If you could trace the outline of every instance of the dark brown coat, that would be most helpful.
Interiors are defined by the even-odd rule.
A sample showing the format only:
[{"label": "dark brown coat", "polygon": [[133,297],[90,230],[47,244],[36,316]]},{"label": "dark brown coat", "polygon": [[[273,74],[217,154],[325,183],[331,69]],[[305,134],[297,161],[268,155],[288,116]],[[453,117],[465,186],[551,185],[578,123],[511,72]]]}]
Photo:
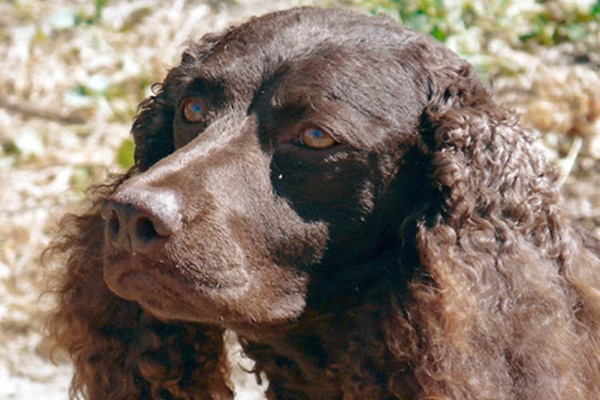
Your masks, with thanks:
[{"label": "dark brown coat", "polygon": [[231,399],[221,339],[225,328],[237,332],[247,353],[270,378],[269,397],[281,399],[600,399],[600,267],[598,242],[574,227],[562,209],[555,174],[532,144],[535,134],[519,127],[513,114],[500,108],[469,64],[432,39],[386,20],[342,11],[305,8],[270,14],[192,44],[152,97],[143,102],[132,129],[136,144],[136,165],[129,173],[93,193],[95,204],[85,215],[65,217],[64,234],[54,245],[66,255],[66,271],[59,288],[59,307],[49,323],[51,338],[71,355],[75,365],[73,393],[83,392],[89,399]]}]

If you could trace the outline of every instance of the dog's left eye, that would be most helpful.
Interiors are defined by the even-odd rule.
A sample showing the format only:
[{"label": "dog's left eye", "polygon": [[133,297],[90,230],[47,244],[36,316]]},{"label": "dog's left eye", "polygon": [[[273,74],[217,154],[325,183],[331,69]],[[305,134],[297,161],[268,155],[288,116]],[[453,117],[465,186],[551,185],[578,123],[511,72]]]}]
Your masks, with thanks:
[{"label": "dog's left eye", "polygon": [[207,106],[204,100],[200,98],[192,98],[187,100],[183,104],[183,115],[185,119],[189,122],[199,122],[203,121],[206,115]]},{"label": "dog's left eye", "polygon": [[338,143],[333,137],[323,130],[317,127],[312,126],[305,128],[301,131],[298,139],[299,143],[307,147],[314,149],[323,149],[331,147]]}]

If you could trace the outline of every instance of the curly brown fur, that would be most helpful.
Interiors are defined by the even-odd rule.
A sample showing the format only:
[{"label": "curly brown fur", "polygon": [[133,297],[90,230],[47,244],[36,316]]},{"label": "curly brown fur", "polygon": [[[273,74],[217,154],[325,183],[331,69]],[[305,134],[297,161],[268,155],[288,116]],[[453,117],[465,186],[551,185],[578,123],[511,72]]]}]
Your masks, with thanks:
[{"label": "curly brown fur", "polygon": [[59,306],[49,322],[50,337],[70,354],[76,367],[71,395],[97,399],[232,399],[222,339],[225,328],[236,331],[247,354],[256,360],[256,372],[268,374],[270,399],[600,399],[600,243],[572,224],[563,210],[554,172],[534,146],[535,134],[518,126],[515,116],[500,107],[470,65],[433,40],[386,20],[340,11],[303,8],[268,15],[192,44],[152,97],[144,101],[132,129],[136,144],[136,167],[112,185],[95,190],[95,204],[85,215],[65,217],[62,236],[52,247],[66,258],[66,269],[58,290]]},{"label": "curly brown fur", "polygon": [[222,393],[222,398],[231,398],[230,392],[225,383],[227,368],[222,351],[221,340],[222,328],[180,324],[165,325],[160,323],[134,303],[125,301],[110,292],[103,281],[102,256],[104,224],[99,215],[99,206],[114,188],[102,186],[95,189],[96,203],[84,216],[67,215],[61,223],[62,236],[55,241],[50,249],[52,253],[63,253],[66,267],[56,294],[60,305],[49,322],[49,334],[55,346],[65,349],[71,356],[76,371],[71,389],[71,395],[74,399],[80,393],[91,400],[169,398],[168,392],[181,399],[203,399],[220,398],[208,395],[210,389],[215,393]]}]

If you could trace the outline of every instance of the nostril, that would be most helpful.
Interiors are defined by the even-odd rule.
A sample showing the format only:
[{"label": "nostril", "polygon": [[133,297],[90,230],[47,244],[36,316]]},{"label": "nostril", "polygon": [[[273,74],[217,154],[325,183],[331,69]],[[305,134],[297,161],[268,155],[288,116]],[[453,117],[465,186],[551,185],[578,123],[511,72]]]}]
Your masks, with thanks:
[{"label": "nostril", "polygon": [[156,231],[155,226],[153,222],[150,218],[144,217],[140,217],[136,222],[135,226],[135,230],[136,236],[142,243],[148,243],[158,236],[160,236],[158,232]]},{"label": "nostril", "polygon": [[104,220],[106,237],[110,245],[117,249],[125,250],[134,254],[157,254],[161,251],[171,235],[179,229],[182,223],[178,200],[171,192],[159,191],[140,190],[130,186],[123,186],[110,196],[102,208],[101,215]]},{"label": "nostril", "polygon": [[108,212],[106,219],[107,227],[107,231],[111,240],[116,241],[118,238],[121,227],[119,217],[117,211],[113,209]]}]

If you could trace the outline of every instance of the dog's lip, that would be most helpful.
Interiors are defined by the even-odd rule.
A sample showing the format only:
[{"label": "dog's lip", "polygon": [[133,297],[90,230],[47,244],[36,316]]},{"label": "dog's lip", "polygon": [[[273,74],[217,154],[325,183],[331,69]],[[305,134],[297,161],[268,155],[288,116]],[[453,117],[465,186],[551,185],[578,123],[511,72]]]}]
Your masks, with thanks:
[{"label": "dog's lip", "polygon": [[227,282],[186,282],[175,274],[166,272],[166,269],[176,269],[166,263],[157,264],[138,256],[116,254],[104,263],[104,280],[111,291],[125,300],[137,302],[155,316],[162,318],[201,322],[222,323],[226,318],[222,314],[220,308],[215,305],[215,301],[224,296],[227,292],[245,289],[246,284]]},{"label": "dog's lip", "polygon": [[203,297],[201,301],[190,301],[183,291],[177,291],[171,290],[164,280],[157,280],[149,274],[139,271],[130,271],[123,274],[121,279],[129,281],[127,285],[127,291],[131,293],[130,300],[138,303],[146,310],[157,317],[166,321],[173,320],[213,323],[220,320],[221,316],[208,298]]},{"label": "dog's lip", "polygon": [[149,312],[157,317],[172,319],[176,317],[181,320],[211,320],[215,318],[209,308],[200,306],[207,300],[193,302],[189,300],[185,290],[174,290],[172,282],[174,278],[162,273],[150,272],[130,261],[125,265],[136,265],[132,267],[112,266],[112,272],[105,269],[105,281],[112,292],[123,299],[136,302]]},{"label": "dog's lip", "polygon": [[105,260],[103,268],[105,282],[112,291],[120,297],[130,300],[137,300],[137,297],[146,293],[156,293],[158,289],[162,289],[165,280],[163,276],[154,276],[158,273],[164,275],[157,271],[150,271],[151,268],[145,267],[143,262],[136,256],[113,255],[109,260]]},{"label": "dog's lip", "polygon": [[[209,281],[205,278],[194,281],[189,278],[185,279],[175,272],[185,268],[181,266],[175,266],[161,259],[153,260],[137,255],[133,255],[118,253],[105,260],[104,265],[104,278],[107,283],[120,285],[133,279],[142,279],[142,282],[154,282],[155,285],[161,286],[176,293],[181,292],[182,286],[195,288],[199,292],[207,292],[241,288],[245,286],[246,282],[230,282],[213,279]],[[171,287],[176,285],[176,289]],[[134,280],[133,284],[138,283]]]}]

